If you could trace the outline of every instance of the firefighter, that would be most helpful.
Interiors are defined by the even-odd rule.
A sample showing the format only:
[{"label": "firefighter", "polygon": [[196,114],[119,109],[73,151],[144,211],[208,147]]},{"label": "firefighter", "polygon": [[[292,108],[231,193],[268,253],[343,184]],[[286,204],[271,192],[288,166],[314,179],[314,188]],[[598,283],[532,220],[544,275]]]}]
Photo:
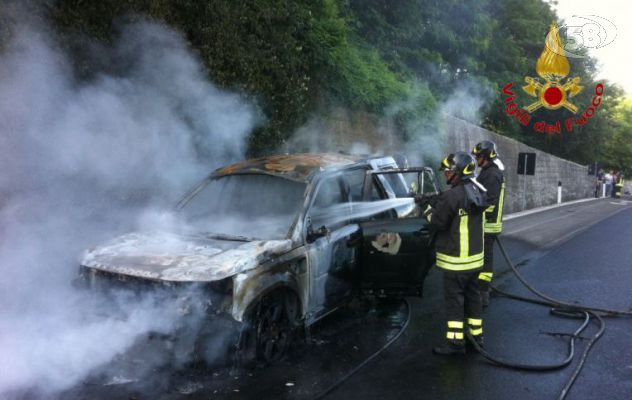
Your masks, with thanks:
[{"label": "firefighter", "polygon": [[484,244],[485,256],[483,269],[479,275],[481,296],[483,307],[488,307],[490,299],[490,284],[493,278],[493,259],[494,243],[497,237],[502,231],[502,218],[505,190],[505,186],[503,173],[504,167],[502,163],[499,159],[495,143],[485,140],[479,143],[473,148],[472,153],[476,158],[480,171],[477,179],[484,186],[487,191],[487,201],[489,205],[485,212],[484,231]]},{"label": "firefighter", "polygon": [[620,172],[616,175],[615,182],[615,197],[620,198],[623,189],[624,183],[624,178],[623,174]]},{"label": "firefighter", "polygon": [[446,307],[447,321],[446,339],[443,345],[434,348],[433,353],[441,355],[465,354],[464,330],[467,328],[481,346],[483,342],[482,311],[478,275],[484,263],[483,244],[483,213],[486,206],[484,189],[475,179],[475,160],[465,152],[457,152],[443,159],[441,166],[450,189],[442,193],[430,204],[422,204],[423,214],[428,221],[437,230],[436,243],[436,266],[444,270],[444,295]]}]

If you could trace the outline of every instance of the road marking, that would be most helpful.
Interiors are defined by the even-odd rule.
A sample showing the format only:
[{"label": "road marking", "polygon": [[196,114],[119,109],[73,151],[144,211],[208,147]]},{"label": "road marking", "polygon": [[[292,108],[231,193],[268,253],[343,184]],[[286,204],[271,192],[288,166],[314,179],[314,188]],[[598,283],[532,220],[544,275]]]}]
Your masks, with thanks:
[{"label": "road marking", "polygon": [[[547,224],[557,220],[568,218],[568,213],[557,217],[545,219],[528,225],[519,227],[518,229],[510,230],[502,233],[505,235],[510,236],[533,228],[543,224]],[[511,215],[516,215],[511,219],[549,210],[552,209],[557,208],[561,205],[543,207],[537,209],[529,210],[534,212],[523,213],[523,212],[513,214]],[[560,240],[567,238],[583,228],[579,228],[553,241],[549,245],[560,242]],[[579,201],[564,203],[562,205],[570,205],[597,199],[583,199]],[[620,205],[628,205],[629,201],[622,200],[618,203],[610,202],[611,204]],[[597,220],[600,221],[612,215],[613,214],[609,214],[601,220]],[[575,212],[579,210],[570,210],[569,211]]]},{"label": "road marking", "polygon": [[533,214],[536,213],[546,211],[552,209],[571,205],[585,202],[598,200],[602,198],[585,198],[587,199],[582,199],[566,202],[559,204],[555,204],[522,211],[509,214],[503,216],[503,221],[508,221],[512,219]]},{"label": "road marking", "polygon": [[568,218],[568,215],[563,215],[558,217],[546,219],[520,228],[515,230],[511,230],[507,232],[504,232],[505,235],[510,235],[521,232],[527,230],[528,230],[542,224],[547,224],[551,222],[556,220]]},{"label": "road marking", "polygon": [[559,244],[563,243],[567,240],[570,239],[578,234],[586,231],[601,222],[623,211],[623,209],[617,209],[606,216],[585,226],[580,227],[574,230],[569,232],[561,237],[547,244],[546,247],[552,248]]}]

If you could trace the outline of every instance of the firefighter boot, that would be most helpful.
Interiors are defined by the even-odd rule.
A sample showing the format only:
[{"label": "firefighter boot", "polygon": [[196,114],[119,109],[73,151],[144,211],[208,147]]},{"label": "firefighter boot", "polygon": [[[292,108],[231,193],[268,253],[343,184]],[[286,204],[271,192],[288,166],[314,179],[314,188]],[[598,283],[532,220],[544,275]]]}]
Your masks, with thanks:
[{"label": "firefighter boot", "polygon": [[433,353],[439,355],[460,355],[465,354],[465,344],[464,340],[457,340],[453,341],[446,342],[442,345],[433,348]]}]

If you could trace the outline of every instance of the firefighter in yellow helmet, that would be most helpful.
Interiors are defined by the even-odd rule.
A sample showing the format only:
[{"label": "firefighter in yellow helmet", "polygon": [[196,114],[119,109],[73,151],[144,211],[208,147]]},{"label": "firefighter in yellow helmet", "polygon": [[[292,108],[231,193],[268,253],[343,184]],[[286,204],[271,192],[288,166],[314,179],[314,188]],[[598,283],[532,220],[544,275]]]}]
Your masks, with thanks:
[{"label": "firefighter in yellow helmet", "polygon": [[436,242],[436,266],[444,270],[444,295],[447,318],[446,335],[444,344],[433,349],[434,354],[448,355],[465,353],[465,328],[469,331],[479,343],[483,345],[482,309],[478,275],[484,263],[483,246],[483,212],[486,206],[484,189],[475,179],[475,160],[465,152],[457,152],[445,158],[440,166],[451,189],[442,193],[430,204],[422,204],[423,214],[430,224],[437,230]]},{"label": "firefighter in yellow helmet", "polygon": [[505,185],[503,173],[504,167],[498,157],[496,146],[493,142],[485,140],[480,142],[473,148],[472,153],[476,158],[477,164],[481,168],[477,179],[484,186],[487,191],[487,201],[489,205],[485,212],[484,233],[484,240],[485,260],[483,270],[479,275],[482,304],[484,308],[489,305],[490,284],[493,278],[493,259],[494,243],[497,237],[502,231],[502,219],[505,189]]}]

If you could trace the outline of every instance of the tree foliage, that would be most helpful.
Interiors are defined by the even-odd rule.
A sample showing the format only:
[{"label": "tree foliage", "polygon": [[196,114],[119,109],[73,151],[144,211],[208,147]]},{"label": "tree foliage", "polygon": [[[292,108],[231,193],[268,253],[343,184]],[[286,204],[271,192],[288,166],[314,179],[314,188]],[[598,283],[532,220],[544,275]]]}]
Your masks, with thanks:
[{"label": "tree foliage", "polygon": [[[549,152],[583,163],[604,159],[621,164],[630,146],[614,146],[628,137],[630,113],[616,106],[623,91],[607,83],[605,101],[589,124],[570,133],[539,134],[522,126],[506,115],[501,88],[513,81],[518,92],[526,76],[535,76],[535,63],[544,46],[544,39],[551,23],[560,23],[549,2],[537,0],[247,0],[238,2],[230,0],[103,0],[96,2],[77,0],[58,0],[50,3],[49,12],[76,62],[77,72],[89,79],[92,67],[90,58],[85,56],[82,37],[108,44],[116,40],[118,23],[127,19],[151,18],[165,23],[182,33],[208,70],[209,78],[221,87],[237,90],[256,101],[266,122],[251,136],[250,151],[254,155],[276,148],[313,114],[338,105],[354,110],[393,116],[405,137],[412,121],[421,120],[459,89],[477,82],[485,104],[480,122],[483,126]],[[596,60],[589,58],[571,59],[571,75],[580,77],[585,90],[574,100],[583,106],[589,104],[596,81]],[[573,117],[570,112],[539,109],[533,119],[563,119]],[[412,105],[401,110],[392,106],[401,103]]]},{"label": "tree foliage", "polygon": [[603,158],[608,167],[621,171],[628,177],[632,177],[632,99],[626,99],[617,106],[613,111],[615,117],[613,126],[611,127],[609,140],[606,143],[605,153]]}]

